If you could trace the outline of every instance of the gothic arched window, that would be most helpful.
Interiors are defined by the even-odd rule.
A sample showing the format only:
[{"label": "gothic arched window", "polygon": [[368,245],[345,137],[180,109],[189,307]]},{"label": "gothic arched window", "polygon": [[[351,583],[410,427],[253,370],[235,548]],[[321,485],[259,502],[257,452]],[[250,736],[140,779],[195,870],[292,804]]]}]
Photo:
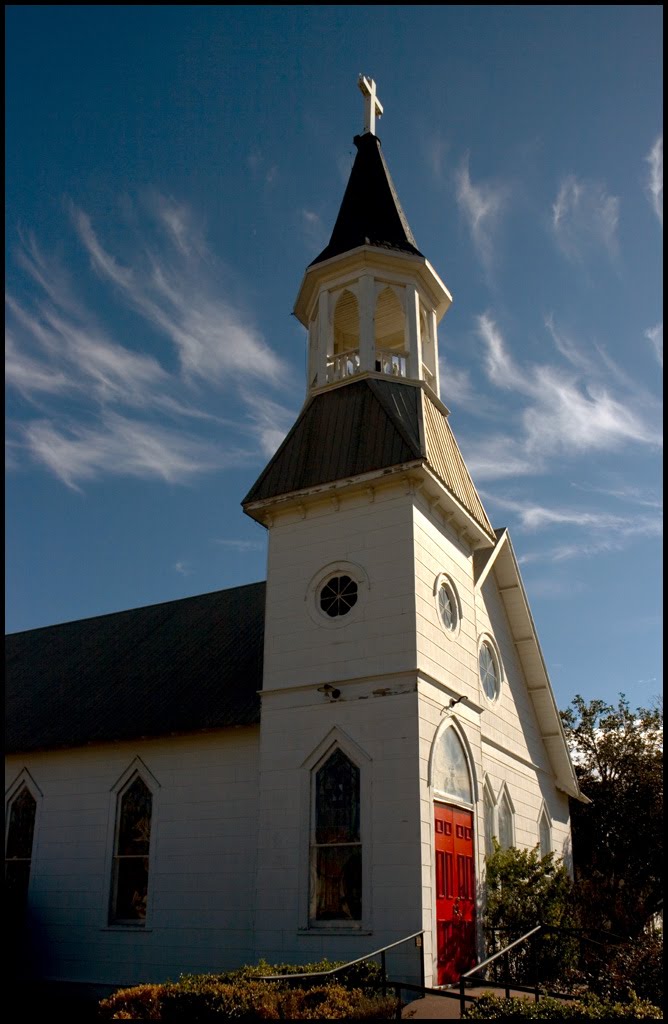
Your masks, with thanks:
[{"label": "gothic arched window", "polygon": [[514,824],[513,819],[514,811],[508,793],[504,791],[499,801],[498,808],[498,827],[499,833],[498,837],[500,845],[502,849],[508,849],[514,845]]},{"label": "gothic arched window", "polygon": [[117,800],[117,814],[114,847],[112,889],[110,915],[110,923],[143,925],[145,921],[148,890],[149,856],[152,810],[152,793],[139,775],[135,775],[132,780],[119,794]]},{"label": "gothic arched window", "polygon": [[23,785],[11,802],[8,811],[8,823],[6,843],[5,874],[5,898],[9,917],[20,918],[24,912],[27,901],[37,804],[35,799],[27,786]]},{"label": "gothic arched window", "polygon": [[336,921],[360,922],[362,915],[362,859],[360,817],[360,770],[338,747],[314,773],[314,806],[312,830],[310,876],[310,918],[313,922]]},{"label": "gothic arched window", "polygon": [[467,757],[461,740],[455,728],[447,727],[438,739],[434,751],[432,769],[432,784],[435,790],[441,794],[469,804],[473,803],[473,795]]},{"label": "gothic arched window", "polygon": [[541,857],[547,856],[552,850],[551,827],[549,818],[546,809],[543,807],[539,820],[539,835],[540,851]]}]

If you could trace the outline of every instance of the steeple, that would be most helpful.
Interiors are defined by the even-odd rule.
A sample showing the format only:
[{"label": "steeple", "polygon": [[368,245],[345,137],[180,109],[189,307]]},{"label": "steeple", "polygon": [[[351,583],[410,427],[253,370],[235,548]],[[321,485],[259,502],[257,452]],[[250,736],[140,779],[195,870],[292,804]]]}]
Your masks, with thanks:
[{"label": "steeple", "polygon": [[307,268],[295,305],[295,314],[309,332],[308,388],[311,393],[363,374],[398,377],[423,384],[439,397],[437,325],[452,301],[450,293],[418,248],[394,186],[375,131],[375,121],[383,112],[373,79],[360,75],[358,83],[365,100],[365,132],[354,137],[357,153],[329,243]]}]

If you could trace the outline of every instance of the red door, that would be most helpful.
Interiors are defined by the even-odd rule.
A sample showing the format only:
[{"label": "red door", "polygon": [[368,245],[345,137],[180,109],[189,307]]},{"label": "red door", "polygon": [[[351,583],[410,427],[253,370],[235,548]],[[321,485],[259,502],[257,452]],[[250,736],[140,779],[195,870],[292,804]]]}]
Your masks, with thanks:
[{"label": "red door", "polygon": [[472,813],[450,806],[435,804],[436,907],[437,931],[438,985],[457,983],[460,974],[471,968],[475,963],[475,881]]}]

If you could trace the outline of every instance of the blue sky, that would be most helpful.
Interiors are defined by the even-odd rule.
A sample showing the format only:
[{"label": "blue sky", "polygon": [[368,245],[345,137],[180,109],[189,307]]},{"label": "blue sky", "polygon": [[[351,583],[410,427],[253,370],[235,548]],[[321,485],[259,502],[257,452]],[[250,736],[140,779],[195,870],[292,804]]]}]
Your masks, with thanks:
[{"label": "blue sky", "polygon": [[439,330],[442,398],[468,465],[494,525],[509,527],[559,706],[565,708],[575,694],[612,700],[623,690],[634,704],[649,703],[661,690],[662,245],[663,241],[662,12],[661,6],[101,6],[14,6],[6,9],[6,523],[6,627],[11,632],[215,590],[265,578],[266,533],[240,511],[241,500],[301,408],[305,391],[305,333],[291,312],[305,267],[328,242],[354,156],[353,136],[363,128],[363,101],[355,83],[360,72],[375,78],[384,113],[376,129],[417,243],[455,299]]}]

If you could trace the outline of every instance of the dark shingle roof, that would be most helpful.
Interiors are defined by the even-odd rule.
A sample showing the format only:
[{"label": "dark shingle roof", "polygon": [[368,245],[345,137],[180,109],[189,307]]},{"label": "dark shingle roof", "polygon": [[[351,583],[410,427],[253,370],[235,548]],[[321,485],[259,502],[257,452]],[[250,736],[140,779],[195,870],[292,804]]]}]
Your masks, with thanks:
[{"label": "dark shingle roof", "polygon": [[6,639],[6,752],[23,752],[256,723],[261,718],[258,691],[262,686],[263,647],[266,586],[263,582],[180,600],[8,635]]},{"label": "dark shingle roof", "polygon": [[419,431],[420,389],[413,385],[374,378],[365,378],[313,396],[303,409],[297,421],[272,459],[244,499],[242,505],[425,458]]},{"label": "dark shingle roof", "polygon": [[358,150],[334,228],[328,246],[312,261],[311,266],[365,244],[421,256],[401,205],[380,147],[380,140],[372,133],[354,137],[354,142]]}]

